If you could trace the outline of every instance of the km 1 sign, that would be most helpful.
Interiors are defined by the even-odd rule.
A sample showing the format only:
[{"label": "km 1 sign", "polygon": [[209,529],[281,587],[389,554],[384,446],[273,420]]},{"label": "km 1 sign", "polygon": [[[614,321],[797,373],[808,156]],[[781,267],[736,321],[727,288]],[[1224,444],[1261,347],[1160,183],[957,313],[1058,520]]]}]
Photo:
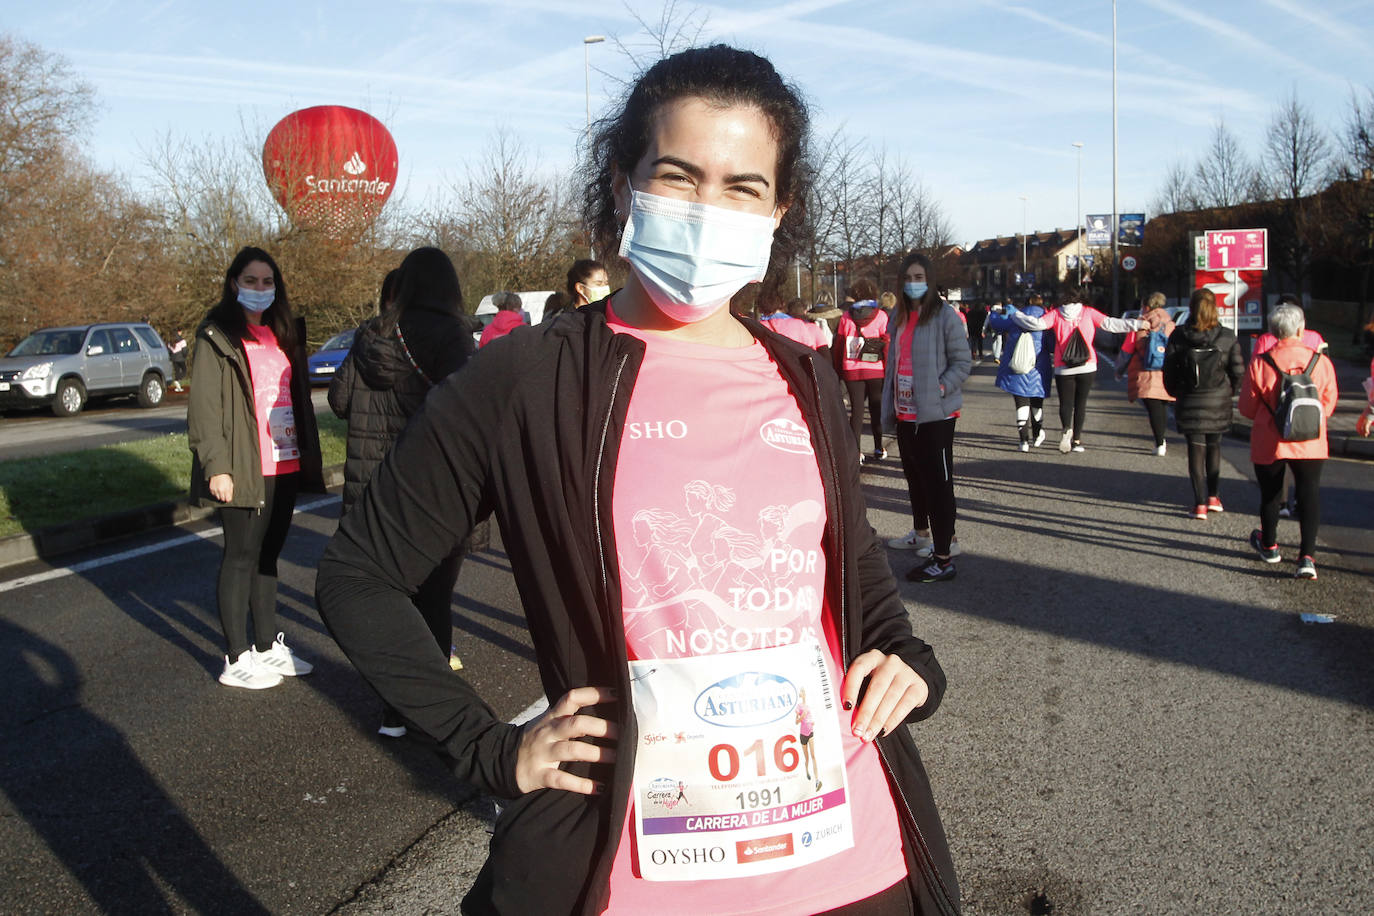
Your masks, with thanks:
[{"label": "km 1 sign", "polygon": [[1206,269],[1212,271],[1233,269],[1256,270],[1267,270],[1267,229],[1247,229],[1243,230],[1208,230],[1205,234]]}]

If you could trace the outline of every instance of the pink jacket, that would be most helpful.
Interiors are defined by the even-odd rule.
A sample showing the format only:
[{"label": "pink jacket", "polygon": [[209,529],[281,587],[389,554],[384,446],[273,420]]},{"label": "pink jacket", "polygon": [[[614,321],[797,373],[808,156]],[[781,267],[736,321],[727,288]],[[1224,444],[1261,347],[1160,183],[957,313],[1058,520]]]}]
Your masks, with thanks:
[{"label": "pink jacket", "polygon": [[[1305,442],[1288,442],[1280,439],[1272,411],[1278,397],[1279,379],[1269,361],[1263,358],[1251,359],[1239,401],[1240,413],[1254,421],[1250,439],[1252,462],[1265,466],[1281,459],[1324,459],[1328,457],[1327,420],[1337,407],[1338,391],[1335,370],[1329,358],[1321,355],[1313,371],[1313,376],[1323,408],[1322,430],[1318,439]],[[1275,362],[1285,373],[1301,372],[1307,365],[1315,351],[1304,345],[1301,339],[1294,338],[1278,342],[1269,353]]]},{"label": "pink jacket", "polygon": [[[1127,369],[1128,378],[1127,399],[1133,403],[1137,398],[1170,401],[1176,400],[1165,389],[1162,370],[1143,370],[1143,350],[1151,332],[1147,330],[1128,334],[1122,346],[1122,352],[1132,354]],[[1173,333],[1174,323],[1166,318],[1158,328],[1167,336]],[[1162,310],[1156,310],[1166,315]]]},{"label": "pink jacket", "polygon": [[524,323],[522,313],[517,310],[502,310],[497,312],[490,324],[484,329],[481,335],[478,346],[482,347],[494,340],[506,335]]},{"label": "pink jacket", "polygon": [[812,322],[785,315],[768,319],[765,324],[777,333],[815,349],[827,346],[821,329]]}]

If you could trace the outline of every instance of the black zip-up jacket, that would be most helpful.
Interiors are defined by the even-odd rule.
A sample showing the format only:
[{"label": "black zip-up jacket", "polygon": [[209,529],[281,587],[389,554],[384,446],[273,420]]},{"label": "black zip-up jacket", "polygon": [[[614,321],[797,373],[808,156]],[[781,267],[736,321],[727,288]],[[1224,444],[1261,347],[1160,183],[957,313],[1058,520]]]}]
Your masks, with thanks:
[{"label": "black zip-up jacket", "polygon": [[[608,900],[608,880],[631,792],[637,729],[629,702],[606,704],[583,711],[617,721],[620,731],[616,764],[566,766],[607,784],[607,791],[592,797],[548,788],[521,795],[514,776],[520,729],[502,722],[462,678],[455,676],[406,596],[489,513],[497,515],[535,648],[543,689],[552,700],[581,685],[613,687],[630,697],[611,501],[619,445],[645,344],[610,329],[601,303],[513,333],[476,353],[467,366],[431,393],[336,533],[318,566],[317,597],[322,617],[347,655],[385,700],[442,743],[454,760],[455,775],[497,796],[512,799],[497,821],[487,861],[462,906],[465,913],[600,913]],[[844,667],[870,648],[898,655],[928,683],[931,697],[907,722],[929,717],[940,703],[947,682],[930,646],[915,637],[882,548],[866,518],[857,462],[835,374],[812,350],[743,320],[777,364],[809,426],[826,497],[826,608],[836,617]],[[955,914],[959,905],[953,865],[925,771],[907,727],[876,740],[901,821],[911,889],[925,914]]]}]

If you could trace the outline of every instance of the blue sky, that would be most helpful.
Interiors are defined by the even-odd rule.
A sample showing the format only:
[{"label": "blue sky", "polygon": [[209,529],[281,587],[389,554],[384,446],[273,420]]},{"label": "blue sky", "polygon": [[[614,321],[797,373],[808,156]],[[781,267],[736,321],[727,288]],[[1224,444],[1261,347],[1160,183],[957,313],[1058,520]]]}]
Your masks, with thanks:
[{"label": "blue sky", "polygon": [[[570,168],[584,120],[583,37],[600,33],[643,48],[640,26],[622,3],[573,0],[405,0],[388,4],[107,0],[37,3],[6,0],[3,29],[65,56],[96,89],[101,106],[88,151],[96,163],[141,180],[144,153],[166,132],[192,139],[240,136],[242,124],[261,137],[285,113],[314,104],[342,104],[366,109],[389,125],[402,162],[397,193],[417,204],[447,177],[458,177],[499,126],[518,136],[550,171]],[[1083,211],[1111,211],[1111,5],[1109,0],[781,0],[718,6],[677,3],[705,24],[703,36],[760,51],[809,95],[821,133],[840,128],[904,156],[943,205],[961,242],[1021,231],[1023,193],[1030,229],[1072,226],[1075,214],[1075,141],[1082,141]],[[1256,155],[1273,107],[1291,90],[1331,129],[1344,118],[1352,87],[1374,87],[1374,0],[1121,0],[1118,13],[1120,210],[1146,210],[1170,162],[1200,155],[1219,116]],[[611,41],[590,47],[592,116],[611,101],[635,67]],[[661,3],[629,0],[644,19],[656,22]]]}]

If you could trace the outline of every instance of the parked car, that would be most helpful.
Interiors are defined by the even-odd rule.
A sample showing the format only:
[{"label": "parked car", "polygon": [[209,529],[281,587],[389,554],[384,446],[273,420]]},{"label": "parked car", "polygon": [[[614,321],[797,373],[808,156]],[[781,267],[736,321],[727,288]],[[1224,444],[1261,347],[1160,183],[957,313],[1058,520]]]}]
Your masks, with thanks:
[{"label": "parked car", "polygon": [[328,385],[352,347],[357,330],[356,328],[343,331],[333,336],[314,353],[308,357],[308,375],[312,386]]},{"label": "parked car", "polygon": [[28,335],[0,361],[0,408],[27,408],[49,406],[56,416],[73,416],[81,411],[89,398],[135,395],[141,407],[155,407],[164,401],[166,380],[174,375],[169,351],[155,330],[147,323],[105,323],[80,326],[45,328]]}]

